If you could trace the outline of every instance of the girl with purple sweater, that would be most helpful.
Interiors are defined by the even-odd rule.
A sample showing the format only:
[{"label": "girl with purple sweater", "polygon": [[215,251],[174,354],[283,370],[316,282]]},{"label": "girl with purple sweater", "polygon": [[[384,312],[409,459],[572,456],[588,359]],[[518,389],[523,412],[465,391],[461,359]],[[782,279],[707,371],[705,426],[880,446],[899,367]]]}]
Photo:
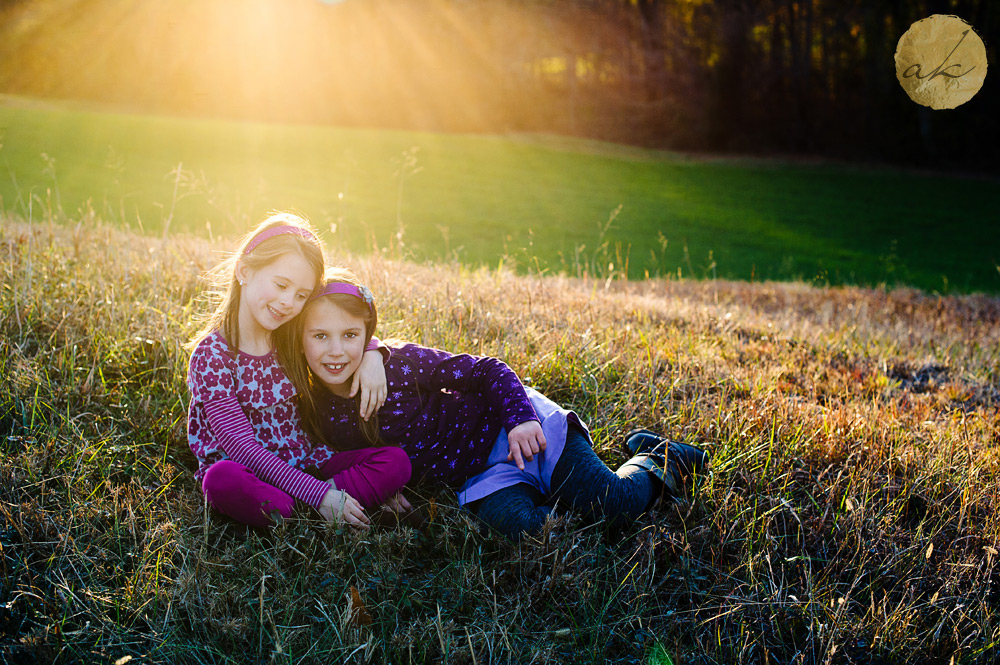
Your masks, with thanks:
[{"label": "girl with purple sweater", "polygon": [[382,342],[390,351],[385,366],[388,394],[385,403],[369,421],[358,418],[356,402],[350,398],[350,384],[377,323],[377,310],[372,294],[348,270],[330,270],[325,288],[307,303],[301,316],[276,338],[290,377],[299,390],[303,428],[318,441],[327,441],[346,448],[361,448],[383,442],[400,447],[410,458],[414,483],[440,482],[458,488],[458,501],[500,532],[513,539],[540,531],[556,501],[619,527],[644,513],[662,496],[679,497],[687,479],[707,465],[707,454],[694,447],[669,441],[646,430],[632,431],[625,444],[633,458],[613,472],[595,454],[587,427],[573,412],[564,409],[524,384],[506,364],[494,358],[451,353],[414,344]]}]

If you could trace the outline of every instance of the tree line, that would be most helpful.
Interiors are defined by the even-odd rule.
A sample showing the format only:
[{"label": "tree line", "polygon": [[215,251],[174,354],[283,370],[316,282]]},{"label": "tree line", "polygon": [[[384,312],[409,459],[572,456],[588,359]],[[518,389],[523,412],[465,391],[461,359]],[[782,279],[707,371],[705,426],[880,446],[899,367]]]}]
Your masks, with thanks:
[{"label": "tree line", "polygon": [[580,0],[576,2],[525,2],[544,16],[530,38],[496,42],[497,62],[519,63],[515,85],[542,91],[561,107],[562,131],[672,148],[733,152],[806,154],[858,160],[886,161],[984,169],[996,168],[989,146],[997,145],[998,88],[989,76],[976,98],[954,110],[934,111],[913,103],[897,83],[893,57],[899,39],[912,23],[933,14],[954,14],[969,22],[985,40],[990,63],[996,60],[991,38],[1000,33],[1000,4],[983,0],[714,0]]}]

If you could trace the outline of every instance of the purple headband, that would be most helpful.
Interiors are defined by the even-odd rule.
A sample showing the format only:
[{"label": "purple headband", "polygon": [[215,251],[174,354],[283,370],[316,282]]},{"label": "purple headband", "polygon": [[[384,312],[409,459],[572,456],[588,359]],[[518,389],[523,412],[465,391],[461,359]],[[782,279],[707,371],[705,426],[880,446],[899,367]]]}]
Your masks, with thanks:
[{"label": "purple headband", "polygon": [[255,236],[248,244],[245,250],[244,254],[249,254],[261,243],[276,236],[284,234],[293,234],[318,243],[316,236],[309,230],[301,227],[290,225],[281,225],[269,228]]},{"label": "purple headband", "polygon": [[368,304],[370,310],[373,311],[374,307],[374,297],[371,291],[365,285],[356,285],[344,282],[328,282],[322,291],[313,295],[310,299],[310,301],[327,295],[340,294],[350,295],[361,299]]}]

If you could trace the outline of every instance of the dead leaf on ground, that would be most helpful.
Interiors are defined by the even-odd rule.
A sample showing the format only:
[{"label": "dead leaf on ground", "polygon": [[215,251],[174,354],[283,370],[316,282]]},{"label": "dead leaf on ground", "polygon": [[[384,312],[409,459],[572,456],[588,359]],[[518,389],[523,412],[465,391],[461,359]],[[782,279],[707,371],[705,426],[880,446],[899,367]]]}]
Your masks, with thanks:
[{"label": "dead leaf on ground", "polygon": [[350,619],[351,623],[357,627],[363,627],[370,626],[373,621],[371,616],[356,587],[352,585],[349,590],[349,605]]}]

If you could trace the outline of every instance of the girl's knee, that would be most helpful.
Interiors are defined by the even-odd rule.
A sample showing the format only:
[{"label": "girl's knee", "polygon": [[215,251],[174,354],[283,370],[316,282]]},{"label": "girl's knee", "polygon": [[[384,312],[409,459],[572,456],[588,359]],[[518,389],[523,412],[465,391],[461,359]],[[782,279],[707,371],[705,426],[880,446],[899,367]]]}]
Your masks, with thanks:
[{"label": "girl's knee", "polygon": [[272,526],[274,523],[270,516],[276,511],[283,519],[291,518],[293,514],[295,506],[295,499],[286,494],[282,493],[279,495],[273,496],[260,502],[260,511],[262,519],[258,526]]},{"label": "girl's knee", "polygon": [[242,486],[248,480],[247,475],[255,478],[251,470],[244,466],[231,460],[221,460],[209,466],[203,478],[202,487],[211,502],[213,495],[227,494]]},{"label": "girl's knee", "polygon": [[552,508],[545,506],[536,506],[532,507],[522,506],[494,506],[490,509],[482,510],[480,505],[474,512],[481,521],[514,542],[525,536],[534,536],[541,532],[545,525],[546,520],[553,515]]},{"label": "girl's knee", "polygon": [[378,466],[387,485],[394,485],[401,488],[410,480],[412,472],[412,464],[406,452],[398,447],[389,446],[373,449],[373,454],[369,462]]},{"label": "girl's knee", "polygon": [[241,464],[228,460],[222,460],[212,465],[206,472],[203,481],[203,491],[210,505],[219,512],[241,523],[256,527],[268,527],[274,525],[270,515],[275,511],[284,518],[290,518],[294,510],[296,500],[279,489],[257,478],[250,469]]}]

